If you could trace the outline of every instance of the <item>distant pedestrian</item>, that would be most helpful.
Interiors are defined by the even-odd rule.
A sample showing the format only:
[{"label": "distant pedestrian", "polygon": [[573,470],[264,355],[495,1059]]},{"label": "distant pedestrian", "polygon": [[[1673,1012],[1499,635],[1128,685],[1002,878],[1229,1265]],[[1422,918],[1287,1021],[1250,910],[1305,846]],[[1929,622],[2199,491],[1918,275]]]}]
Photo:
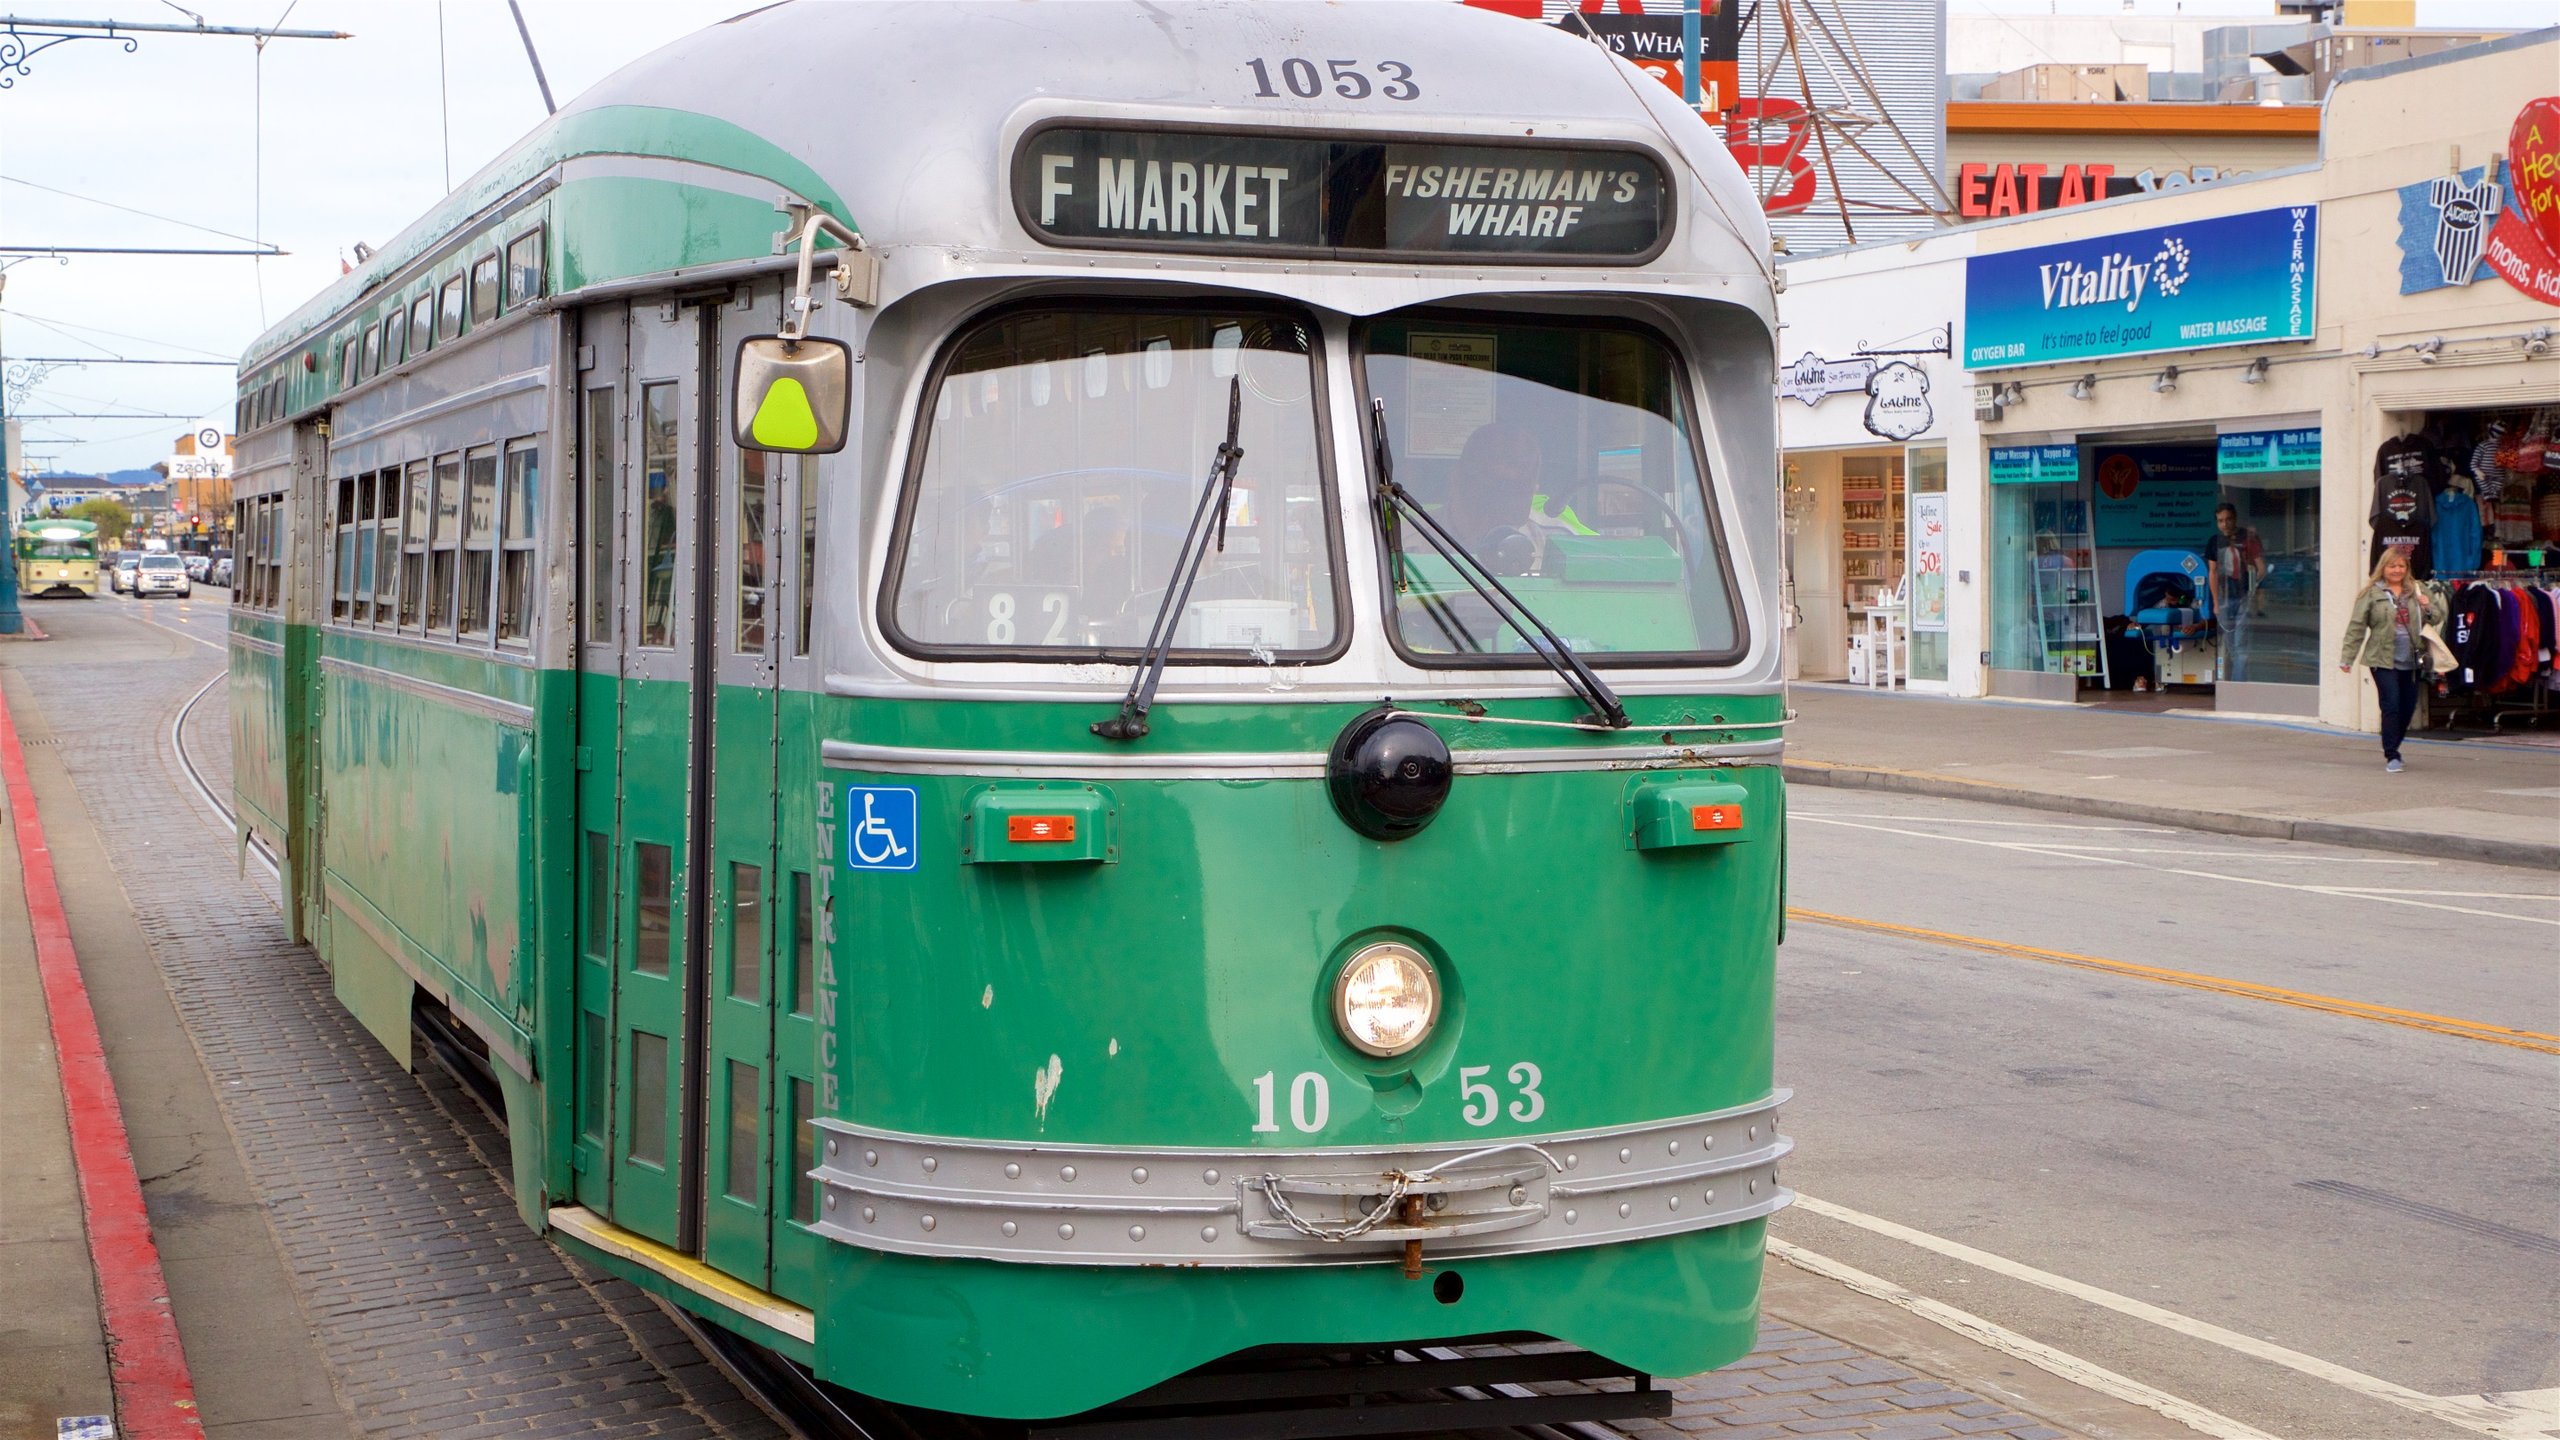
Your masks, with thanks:
[{"label": "distant pedestrian", "polygon": [[2402,772],[2401,744],[2417,703],[2421,671],[2427,655],[2422,631],[2444,621],[2447,607],[2437,595],[2412,577],[2410,546],[2386,547],[2372,574],[2368,588],[2359,594],[2349,617],[2342,642],[2340,671],[2348,674],[2359,663],[2372,673],[2381,710],[2381,744],[2388,772]]}]

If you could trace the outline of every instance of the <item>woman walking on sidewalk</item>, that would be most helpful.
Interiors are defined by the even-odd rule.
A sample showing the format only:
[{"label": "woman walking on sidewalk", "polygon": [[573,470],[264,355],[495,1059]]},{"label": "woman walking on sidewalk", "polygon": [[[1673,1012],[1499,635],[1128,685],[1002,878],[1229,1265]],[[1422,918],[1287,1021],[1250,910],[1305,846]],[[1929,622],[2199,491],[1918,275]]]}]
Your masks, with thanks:
[{"label": "woman walking on sidewalk", "polygon": [[2442,624],[2447,612],[2443,600],[2411,577],[2411,548],[2395,545],[2385,550],[2374,570],[2368,588],[2358,596],[2345,628],[2339,669],[2349,674],[2357,663],[2370,669],[2381,709],[2381,743],[2388,772],[2402,772],[2401,744],[2417,703],[2424,648],[2423,630]]}]

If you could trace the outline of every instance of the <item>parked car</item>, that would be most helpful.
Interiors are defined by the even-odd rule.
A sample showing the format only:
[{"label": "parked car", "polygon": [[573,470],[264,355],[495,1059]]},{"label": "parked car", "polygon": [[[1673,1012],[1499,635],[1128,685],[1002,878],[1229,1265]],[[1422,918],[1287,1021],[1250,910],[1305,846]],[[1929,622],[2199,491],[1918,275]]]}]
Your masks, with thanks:
[{"label": "parked car", "polygon": [[117,554],[111,577],[111,590],[117,593],[132,593],[141,555],[135,551],[122,551]]},{"label": "parked car", "polygon": [[186,573],[192,582],[204,582],[208,572],[210,556],[202,552],[189,552],[183,557]]},{"label": "parked car", "polygon": [[137,598],[172,594],[182,597],[191,595],[192,583],[188,577],[182,556],[165,553],[147,553],[139,557],[132,587]]},{"label": "parked car", "polygon": [[208,573],[208,584],[228,588],[233,584],[234,564],[233,557],[226,553],[212,557]]}]

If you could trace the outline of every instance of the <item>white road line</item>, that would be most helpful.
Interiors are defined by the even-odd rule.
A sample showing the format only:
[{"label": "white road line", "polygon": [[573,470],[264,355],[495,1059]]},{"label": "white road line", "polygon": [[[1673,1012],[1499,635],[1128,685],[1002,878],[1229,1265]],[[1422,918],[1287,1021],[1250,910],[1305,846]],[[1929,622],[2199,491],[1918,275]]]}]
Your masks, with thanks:
[{"label": "white road line", "polygon": [[1797,1208],[1935,1253],[1999,1275],[2078,1300],[2313,1377],[2382,1403],[2502,1440],[2539,1435],[2539,1417],[2496,1396],[2432,1396],[2316,1357],[1893,1222],[1798,1193]]},{"label": "white road line", "polygon": [[2405,895],[2450,898],[2498,899],[2546,902],[2560,902],[2560,891],[2537,893],[2489,892],[2470,892],[2441,890],[2338,886],[2326,887],[2341,893],[2352,893],[2366,895]]},{"label": "white road line", "polygon": [[1974,1314],[1916,1294],[1899,1285],[1775,1237],[1766,1238],[1768,1253],[1784,1262],[1893,1305],[1993,1349],[2006,1353],[2077,1385],[2149,1409],[2218,1440],[2277,1440],[2266,1432],[2034,1340]]},{"label": "white road line", "polygon": [[2103,854],[2087,853],[2032,840],[2004,840],[1940,834],[1883,825],[1862,824],[1820,816],[1800,815],[1792,818],[1850,828],[2090,863],[2143,869],[2149,872],[2215,880],[2227,883],[2286,889],[2325,897],[2351,898],[2530,924],[2560,927],[2560,920],[2416,900],[2388,894],[2364,893],[2352,887],[2299,884],[2194,869],[2151,865]]},{"label": "white road line", "polygon": [[2092,833],[2175,834],[2180,832],[2173,829],[2153,827],[2115,826],[2005,820],[1965,819],[1949,817],[1796,810],[1789,813],[1809,818],[1892,820],[1916,823],[1960,824],[2020,828],[2049,829]]},{"label": "white road line", "polygon": [[228,646],[205,639],[190,632],[155,620],[146,615],[136,615],[143,623],[228,654]]},{"label": "white road line", "polygon": [[2035,840],[2015,842],[2031,845],[2040,850],[2063,851],[2086,851],[2109,854],[2160,854],[2219,860],[2234,859],[2254,862],[2318,864],[2324,865],[2355,864],[2432,867],[2441,862],[2413,857],[2341,857],[2325,855],[2291,855],[2229,850],[2199,850],[2192,847],[2162,847],[2075,845],[2055,841]]}]

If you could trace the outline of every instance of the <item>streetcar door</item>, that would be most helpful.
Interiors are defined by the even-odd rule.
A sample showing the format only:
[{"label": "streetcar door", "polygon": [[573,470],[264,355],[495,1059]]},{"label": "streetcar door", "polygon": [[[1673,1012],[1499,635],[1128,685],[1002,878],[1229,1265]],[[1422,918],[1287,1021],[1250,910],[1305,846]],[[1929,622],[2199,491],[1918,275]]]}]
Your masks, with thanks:
[{"label": "streetcar door", "polygon": [[628,1130],[616,1120],[624,1048],[617,1044],[615,992],[632,926],[622,918],[631,899],[632,867],[621,860],[622,699],[627,660],[630,469],[635,409],[628,370],[630,311],[615,305],[580,314],[575,352],[577,594],[575,646],[578,659],[576,782],[578,902],[575,977],[575,1098],[574,1193],[578,1203],[601,1215],[614,1214],[612,1183]]},{"label": "streetcar door", "polygon": [[697,864],[705,771],[694,763],[711,716],[699,703],[707,651],[698,640],[706,561],[716,540],[702,479],[709,458],[705,381],[716,337],[716,305],[638,304],[629,309],[622,426],[619,616],[614,799],[617,841],[611,1016],[614,1048],[609,1116],[611,1215],[617,1224],[685,1251],[698,1247],[692,1158],[699,1150],[698,1031],[705,867]]}]

